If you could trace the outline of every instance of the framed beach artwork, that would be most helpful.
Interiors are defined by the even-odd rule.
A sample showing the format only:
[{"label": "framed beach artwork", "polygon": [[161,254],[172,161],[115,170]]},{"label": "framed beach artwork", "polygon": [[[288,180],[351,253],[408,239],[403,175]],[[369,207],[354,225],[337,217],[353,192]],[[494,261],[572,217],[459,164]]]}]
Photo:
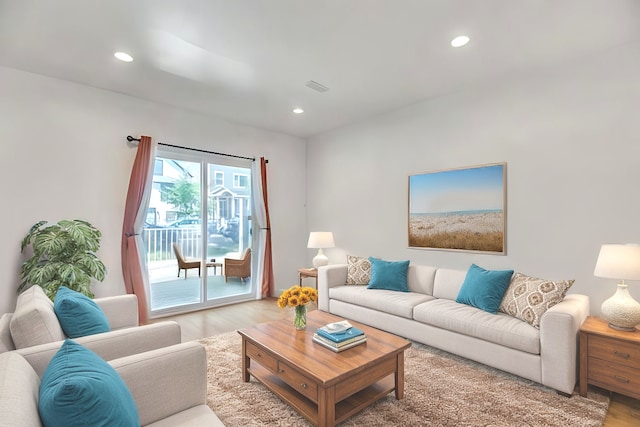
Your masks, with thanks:
[{"label": "framed beach artwork", "polygon": [[463,251],[474,251],[506,255],[506,163],[491,164],[423,173],[409,176],[408,242],[410,248]]}]

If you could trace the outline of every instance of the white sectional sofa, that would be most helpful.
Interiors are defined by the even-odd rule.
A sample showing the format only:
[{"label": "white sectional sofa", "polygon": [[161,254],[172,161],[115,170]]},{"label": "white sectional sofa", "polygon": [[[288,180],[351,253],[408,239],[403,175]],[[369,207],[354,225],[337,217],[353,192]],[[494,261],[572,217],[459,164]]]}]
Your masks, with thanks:
[{"label": "white sectional sofa", "polygon": [[[133,294],[94,299],[106,317],[112,331],[75,338],[76,342],[91,349],[106,361],[181,343],[181,329],[178,323],[173,321],[165,321],[139,326],[137,297]],[[0,318],[0,353],[15,351],[26,357],[48,360],[57,352],[66,337],[54,311],[53,304],[40,287],[34,286],[21,293],[18,299],[14,313],[5,313]]]},{"label": "white sectional sofa", "polygon": [[[206,403],[207,378],[206,373],[207,365],[206,352],[203,346],[194,342],[189,342],[171,346],[110,361],[109,363],[124,381],[131,393],[138,412],[140,425],[157,427],[170,426],[220,426],[224,425]],[[42,372],[46,369],[50,359],[24,357],[17,352],[11,351],[0,355],[0,426],[39,427],[43,425],[40,418],[38,408],[38,398]]]},{"label": "white sectional sofa", "polygon": [[[77,337],[73,341],[90,350],[113,367],[131,392],[142,426],[222,426],[222,423],[206,404],[207,372],[207,359],[204,347],[196,342],[181,343],[181,328],[177,322],[167,321],[139,326],[137,297],[133,294],[94,299],[109,323],[110,331]],[[54,304],[36,285],[19,295],[14,313],[5,313],[0,319],[0,426],[42,426],[38,406],[41,381],[51,361],[65,343],[66,336],[54,310]]]},{"label": "white sectional sofa", "polygon": [[347,285],[347,264],[323,266],[318,269],[318,309],[372,326],[406,338],[456,354],[545,385],[567,395],[573,394],[577,378],[577,343],[579,327],[589,314],[589,299],[587,295],[570,294],[542,315],[539,329],[519,319],[503,313],[492,314],[471,306],[454,302],[466,277],[466,271],[415,265],[409,265],[407,275],[409,292],[375,289],[367,289],[367,286]]}]

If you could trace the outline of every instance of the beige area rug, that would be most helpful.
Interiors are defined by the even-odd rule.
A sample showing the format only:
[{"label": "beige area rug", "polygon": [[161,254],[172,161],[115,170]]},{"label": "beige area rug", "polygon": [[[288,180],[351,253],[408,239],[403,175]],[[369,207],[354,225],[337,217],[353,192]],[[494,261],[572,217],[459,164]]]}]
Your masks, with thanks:
[{"label": "beige area rug", "polygon": [[[405,354],[405,399],[397,401],[391,394],[343,422],[341,426],[578,426],[602,426],[609,404],[609,397],[591,391],[586,399],[575,393],[569,399],[546,387],[427,346],[414,343]],[[241,338],[235,331],[199,340],[208,350],[208,404],[227,427],[246,426],[307,426],[311,425],[252,377],[248,384],[241,381]]]}]

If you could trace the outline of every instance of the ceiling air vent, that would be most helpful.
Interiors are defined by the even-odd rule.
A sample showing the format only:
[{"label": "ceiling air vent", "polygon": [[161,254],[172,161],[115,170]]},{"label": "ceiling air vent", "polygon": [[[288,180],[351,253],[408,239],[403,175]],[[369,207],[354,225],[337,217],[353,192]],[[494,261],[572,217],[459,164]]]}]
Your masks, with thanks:
[{"label": "ceiling air vent", "polygon": [[325,92],[329,90],[329,88],[323,85],[312,80],[306,82],[306,86],[318,92]]}]

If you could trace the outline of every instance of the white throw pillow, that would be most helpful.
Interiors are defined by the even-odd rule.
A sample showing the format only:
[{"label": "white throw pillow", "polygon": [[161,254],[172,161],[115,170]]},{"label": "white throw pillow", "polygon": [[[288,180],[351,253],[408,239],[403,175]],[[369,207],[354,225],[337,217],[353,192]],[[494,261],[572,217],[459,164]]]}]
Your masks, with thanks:
[{"label": "white throw pillow", "polygon": [[53,303],[39,286],[32,286],[19,295],[17,301],[16,308],[10,322],[10,327],[12,338],[16,348],[18,349],[51,342],[64,340],[66,338],[54,311]]}]

